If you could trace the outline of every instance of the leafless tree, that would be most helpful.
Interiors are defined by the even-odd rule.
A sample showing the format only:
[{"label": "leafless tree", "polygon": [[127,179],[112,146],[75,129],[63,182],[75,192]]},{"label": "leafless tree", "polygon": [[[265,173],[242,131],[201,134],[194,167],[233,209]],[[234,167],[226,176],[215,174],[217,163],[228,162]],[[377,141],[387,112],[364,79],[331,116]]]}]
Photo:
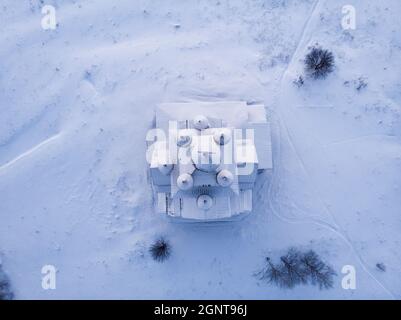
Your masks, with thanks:
[{"label": "leafless tree", "polygon": [[266,264],[264,268],[256,273],[256,275],[260,280],[264,280],[268,283],[270,283],[281,286],[283,275],[282,270],[277,266],[273,263],[269,257],[266,257]]}]

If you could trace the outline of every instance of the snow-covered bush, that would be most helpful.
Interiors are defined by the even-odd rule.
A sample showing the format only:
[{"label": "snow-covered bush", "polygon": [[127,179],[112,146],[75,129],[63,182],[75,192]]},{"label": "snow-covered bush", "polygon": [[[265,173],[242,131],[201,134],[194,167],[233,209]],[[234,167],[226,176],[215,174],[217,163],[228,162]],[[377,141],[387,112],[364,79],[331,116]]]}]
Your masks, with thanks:
[{"label": "snow-covered bush", "polygon": [[0,300],[9,300],[13,299],[13,294],[11,290],[11,287],[9,279],[5,273],[3,272],[1,262],[0,263]]},{"label": "snow-covered bush", "polygon": [[333,285],[333,278],[336,274],[332,268],[323,262],[315,252],[311,250],[304,252],[294,248],[290,248],[280,259],[278,263],[274,263],[268,256],[266,259],[266,265],[259,271],[255,274],[259,279],[276,285],[283,288],[292,288],[297,285],[310,283],[310,284],[319,286],[320,289],[330,289]]},{"label": "snow-covered bush", "polygon": [[310,52],[306,55],[305,62],[305,66],[307,74],[309,74],[313,79],[325,78],[329,73],[333,71],[334,67],[334,55],[328,50],[317,47],[313,47]]},{"label": "snow-covered bush", "polygon": [[165,239],[163,238],[159,238],[152,244],[150,248],[150,252],[152,257],[155,261],[162,262],[168,258],[170,256],[171,252],[171,246],[169,242]]}]

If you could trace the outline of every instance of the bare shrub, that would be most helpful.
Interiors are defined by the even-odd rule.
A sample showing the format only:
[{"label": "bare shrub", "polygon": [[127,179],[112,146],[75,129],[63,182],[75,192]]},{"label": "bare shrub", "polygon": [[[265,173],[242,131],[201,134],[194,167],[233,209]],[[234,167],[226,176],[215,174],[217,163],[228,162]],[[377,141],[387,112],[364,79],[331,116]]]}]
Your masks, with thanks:
[{"label": "bare shrub", "polygon": [[306,269],[302,262],[302,253],[294,248],[290,248],[286,254],[280,257],[281,265],[280,263],[280,268],[282,271],[283,276],[281,279],[281,286],[284,287],[291,288],[299,284],[306,284],[308,275]]}]

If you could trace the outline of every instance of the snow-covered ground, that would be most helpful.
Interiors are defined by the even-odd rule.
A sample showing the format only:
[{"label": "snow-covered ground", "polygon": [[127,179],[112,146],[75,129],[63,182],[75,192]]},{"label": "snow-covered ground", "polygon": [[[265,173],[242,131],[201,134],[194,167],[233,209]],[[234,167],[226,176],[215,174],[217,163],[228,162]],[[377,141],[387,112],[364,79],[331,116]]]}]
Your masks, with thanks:
[{"label": "snow-covered ground", "polygon": [[[241,1],[211,0],[184,1],[30,0],[23,1],[3,0],[0,6],[0,245],[3,267],[10,279],[17,299],[121,298],[212,299],[216,298],[251,299],[401,299],[401,72],[401,35],[399,31],[400,1],[270,0]],[[151,190],[147,178],[145,134],[152,126],[153,108],[158,102],[239,100],[266,103],[273,123],[274,173],[258,184],[255,213],[240,222],[207,226],[174,224],[153,212]],[[252,275],[262,266],[265,255],[276,256],[291,246],[313,249],[338,272],[333,288],[325,291],[312,286],[281,289],[258,280]],[[317,43],[335,53],[335,71],[323,80],[305,79],[304,86],[298,87],[292,82],[304,73],[303,60],[309,47]],[[164,264],[153,261],[148,252],[149,245],[161,234],[170,239],[173,254]],[[57,289],[43,291],[41,268],[50,264],[57,268]],[[46,4],[56,6],[57,30],[43,30],[41,7]],[[356,10],[356,30],[342,30],[342,6],[352,4]],[[353,265],[356,270],[356,290],[344,290],[341,285],[343,265]],[[386,265],[385,273],[376,267],[377,262]],[[357,90],[362,80],[368,85]]]}]

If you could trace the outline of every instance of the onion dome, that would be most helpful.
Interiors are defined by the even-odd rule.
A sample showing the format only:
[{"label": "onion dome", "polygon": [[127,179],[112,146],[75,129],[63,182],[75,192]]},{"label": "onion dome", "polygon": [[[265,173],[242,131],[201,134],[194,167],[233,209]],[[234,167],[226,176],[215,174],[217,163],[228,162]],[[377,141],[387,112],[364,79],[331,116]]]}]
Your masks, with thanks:
[{"label": "onion dome", "polygon": [[197,200],[197,204],[198,208],[202,210],[206,210],[210,209],[213,205],[213,198],[208,195],[200,195]]},{"label": "onion dome", "polygon": [[220,145],[224,145],[228,143],[231,139],[231,131],[227,128],[221,128],[216,130],[213,136],[214,141],[218,144]]},{"label": "onion dome", "polygon": [[186,173],[179,175],[179,177],[177,179],[177,185],[180,190],[188,190],[192,188],[193,184],[193,179],[191,175],[187,173]]},{"label": "onion dome", "polygon": [[195,128],[199,130],[203,130],[208,128],[210,127],[208,119],[204,116],[203,115],[199,115],[195,117],[193,121],[194,125]]},{"label": "onion dome", "polygon": [[227,187],[231,185],[233,183],[234,179],[233,174],[228,170],[224,169],[220,171],[217,176],[217,181],[220,186]]}]

